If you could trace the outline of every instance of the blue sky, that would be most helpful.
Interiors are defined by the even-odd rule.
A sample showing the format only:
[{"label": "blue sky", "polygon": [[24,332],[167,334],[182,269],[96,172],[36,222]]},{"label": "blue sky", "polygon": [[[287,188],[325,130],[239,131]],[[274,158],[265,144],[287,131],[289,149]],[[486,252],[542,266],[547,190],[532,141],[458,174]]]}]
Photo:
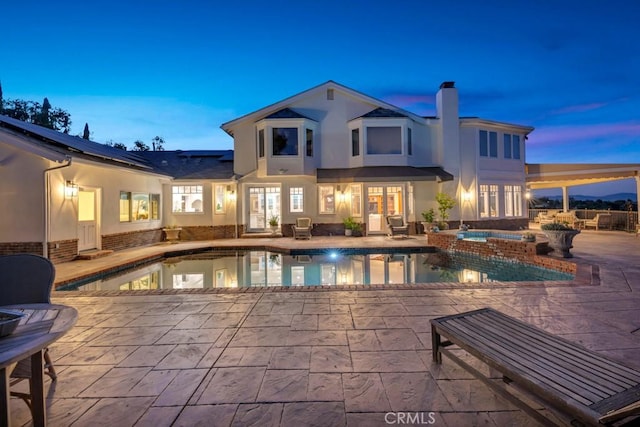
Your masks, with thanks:
[{"label": "blue sky", "polygon": [[[129,145],[137,138],[149,143],[156,134],[166,139],[166,149],[232,149],[232,139],[219,129],[220,124],[330,80],[422,115],[434,114],[434,96],[441,81],[455,81],[460,93],[460,114],[535,126],[527,144],[527,162],[611,162],[640,163],[640,3],[626,0],[595,1],[589,0],[493,1],[436,1],[410,0],[403,2],[342,0],[308,1],[241,1],[231,2],[155,0],[73,1],[44,2],[28,0],[3,4],[0,75],[5,98],[43,99],[46,95],[53,105],[72,113],[72,133],[79,134],[88,121],[93,140],[122,142]],[[616,191],[636,191],[632,180],[610,187]],[[591,187],[592,194],[612,192]]]}]

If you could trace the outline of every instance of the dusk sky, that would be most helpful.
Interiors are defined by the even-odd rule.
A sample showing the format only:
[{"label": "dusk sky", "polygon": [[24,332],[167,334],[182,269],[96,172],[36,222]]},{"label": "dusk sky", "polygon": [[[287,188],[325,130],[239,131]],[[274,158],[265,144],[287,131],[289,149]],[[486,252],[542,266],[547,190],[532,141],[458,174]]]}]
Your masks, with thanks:
[{"label": "dusk sky", "polygon": [[[526,144],[528,163],[640,163],[640,2],[628,0],[454,1],[270,1],[159,1],[43,1],[3,2],[0,77],[5,99],[23,98],[41,102],[46,95],[53,106],[63,108],[72,115],[72,134],[80,134],[88,121],[94,142],[119,141],[129,146],[138,138],[148,144],[156,134],[166,139],[166,149],[231,149],[233,140],[220,129],[220,124],[331,80],[421,115],[434,115],[435,94],[442,81],[455,81],[460,94],[460,114],[536,127]],[[635,183],[629,179],[613,186],[593,186],[588,192],[597,195],[623,191],[635,192]]]}]

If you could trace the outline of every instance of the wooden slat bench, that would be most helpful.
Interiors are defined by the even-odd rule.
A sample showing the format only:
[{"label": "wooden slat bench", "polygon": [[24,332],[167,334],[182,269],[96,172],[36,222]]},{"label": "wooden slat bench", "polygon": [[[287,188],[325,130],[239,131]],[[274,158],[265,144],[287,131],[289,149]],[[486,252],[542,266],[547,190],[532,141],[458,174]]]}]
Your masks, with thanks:
[{"label": "wooden slat bench", "polygon": [[[526,402],[509,391],[509,384],[514,385],[549,408],[553,408],[565,416],[567,421],[573,425],[608,425],[640,414],[640,372],[562,338],[489,308],[477,310],[431,320],[434,363],[441,363],[444,354],[475,375],[496,392],[522,409],[544,425],[557,424],[534,409]],[[504,382],[489,379],[447,348],[455,344],[502,374]]]}]

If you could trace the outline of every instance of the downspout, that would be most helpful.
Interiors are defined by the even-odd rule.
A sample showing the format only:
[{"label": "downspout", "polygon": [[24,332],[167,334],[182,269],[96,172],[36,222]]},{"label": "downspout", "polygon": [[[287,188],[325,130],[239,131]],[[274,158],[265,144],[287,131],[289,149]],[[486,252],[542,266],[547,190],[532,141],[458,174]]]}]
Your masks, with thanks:
[{"label": "downspout", "polygon": [[44,188],[44,200],[45,204],[44,215],[44,229],[43,252],[43,257],[48,258],[48,248],[50,229],[50,189],[49,172],[60,169],[69,167],[72,163],[72,159],[70,156],[66,156],[66,160],[68,163],[64,165],[52,167],[44,170],[43,172]]}]

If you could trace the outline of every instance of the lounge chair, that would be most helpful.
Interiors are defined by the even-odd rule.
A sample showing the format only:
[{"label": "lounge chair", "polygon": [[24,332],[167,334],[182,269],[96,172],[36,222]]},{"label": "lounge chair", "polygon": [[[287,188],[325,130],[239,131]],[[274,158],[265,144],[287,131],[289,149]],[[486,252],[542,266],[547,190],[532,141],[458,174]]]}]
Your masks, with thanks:
[{"label": "lounge chair", "polygon": [[296,218],[296,223],[292,227],[293,235],[294,239],[310,239],[311,235],[312,222],[311,218],[306,217]]},{"label": "lounge chair", "polygon": [[[0,256],[0,276],[2,280],[0,284],[0,306],[20,304],[27,304],[50,303],[50,295],[55,275],[55,269],[51,261],[40,256],[29,254],[16,254],[12,255]],[[29,357],[18,362],[11,375],[10,385],[12,386],[25,379],[31,380],[31,358]],[[43,351],[45,372],[54,382],[57,377],[48,349]],[[14,392],[10,394],[24,400],[31,409],[31,395],[26,393]],[[33,389],[30,384],[29,390]]]},{"label": "lounge chair", "polygon": [[593,219],[584,221],[584,228],[590,227],[594,227],[597,232],[601,228],[606,228],[610,230],[611,228],[611,214],[604,214],[598,213]]},{"label": "lounge chair", "polygon": [[386,217],[387,224],[389,229],[389,236],[393,238],[394,237],[399,236],[404,237],[408,237],[408,224],[404,223],[404,218],[400,215],[391,215]]}]

